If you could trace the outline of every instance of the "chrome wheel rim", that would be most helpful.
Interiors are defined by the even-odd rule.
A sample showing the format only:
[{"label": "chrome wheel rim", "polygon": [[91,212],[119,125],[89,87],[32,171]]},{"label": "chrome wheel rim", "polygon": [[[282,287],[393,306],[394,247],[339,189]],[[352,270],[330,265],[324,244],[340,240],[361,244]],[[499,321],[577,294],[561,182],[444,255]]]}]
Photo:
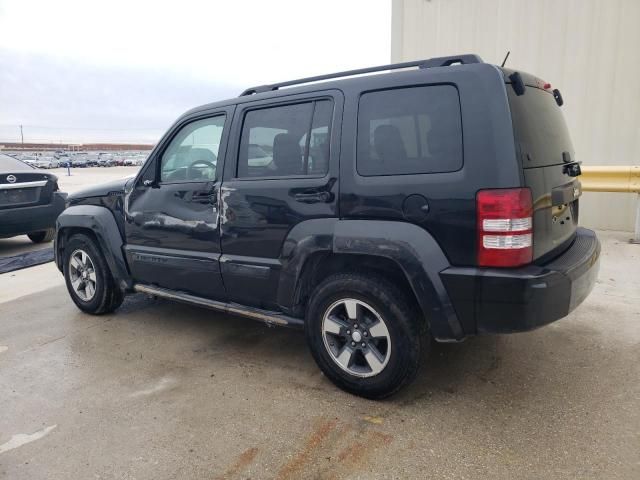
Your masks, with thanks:
[{"label": "chrome wheel rim", "polygon": [[381,373],[387,365],[391,354],[391,341],[389,331],[383,319],[372,306],[362,301],[351,298],[346,298],[337,301],[330,305],[323,316],[322,325],[322,334],[325,347],[333,361],[344,371],[354,376],[361,377],[372,377]]},{"label": "chrome wheel rim", "polygon": [[89,255],[83,249],[77,249],[71,254],[69,262],[69,275],[72,288],[77,297],[86,302],[90,301],[95,295],[97,283],[97,279],[94,264]]}]

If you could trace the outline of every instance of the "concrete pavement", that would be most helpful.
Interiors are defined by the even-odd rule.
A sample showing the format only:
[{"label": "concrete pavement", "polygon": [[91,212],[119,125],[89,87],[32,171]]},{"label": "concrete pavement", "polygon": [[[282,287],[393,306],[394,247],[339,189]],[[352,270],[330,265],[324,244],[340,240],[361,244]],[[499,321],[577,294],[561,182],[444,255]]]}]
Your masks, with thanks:
[{"label": "concrete pavement", "polygon": [[[389,400],[375,403],[340,392],[319,373],[299,332],[263,326],[252,321],[138,295],[129,297],[116,314],[93,318],[76,310],[56,271],[45,266],[22,271],[20,277],[0,276],[0,293],[18,278],[23,283],[0,301],[0,479],[65,479],[106,478],[130,479],[199,478],[211,479],[394,478],[491,478],[499,479],[582,478],[640,478],[640,248],[626,243],[627,233],[602,233],[604,244],[600,280],[592,295],[570,317],[528,334],[477,338],[458,345],[436,345],[414,385]],[[32,287],[52,281],[52,287],[33,292]]]}]

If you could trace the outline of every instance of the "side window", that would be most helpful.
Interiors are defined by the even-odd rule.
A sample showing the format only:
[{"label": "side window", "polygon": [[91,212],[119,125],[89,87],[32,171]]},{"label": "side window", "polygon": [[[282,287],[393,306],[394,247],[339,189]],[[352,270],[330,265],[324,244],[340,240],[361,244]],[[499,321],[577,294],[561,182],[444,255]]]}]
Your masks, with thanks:
[{"label": "side window", "polygon": [[327,174],[329,163],[329,144],[333,103],[330,99],[251,110],[245,113],[240,143],[238,161],[237,178],[246,178],[301,176],[307,175],[320,176]]},{"label": "side window", "polygon": [[164,152],[161,159],[161,181],[166,183],[211,181],[216,179],[216,175],[218,152],[225,121],[225,115],[221,115],[203,119],[188,124],[181,129]]},{"label": "side window", "polygon": [[360,175],[368,176],[437,173],[455,171],[461,168],[463,163],[462,132],[459,96],[456,88],[448,85],[404,88],[366,93],[362,95],[359,102],[357,144],[357,170]]}]

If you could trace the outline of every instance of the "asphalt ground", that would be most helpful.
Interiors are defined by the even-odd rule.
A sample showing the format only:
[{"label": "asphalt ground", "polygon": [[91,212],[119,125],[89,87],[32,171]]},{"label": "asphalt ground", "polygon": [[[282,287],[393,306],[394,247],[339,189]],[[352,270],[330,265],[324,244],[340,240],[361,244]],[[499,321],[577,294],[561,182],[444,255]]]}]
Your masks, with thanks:
[{"label": "asphalt ground", "polygon": [[626,244],[627,233],[602,233],[603,251],[599,281],[592,295],[567,318],[530,333],[475,338],[460,344],[435,345],[415,384],[388,400],[375,403],[339,391],[319,371],[307,349],[302,332],[265,326],[245,319],[139,295],[128,297],[120,311],[97,318],[79,312],[69,299],[61,277],[52,264],[0,275],[0,479],[241,479],[491,478],[495,479],[640,478],[640,246]]}]

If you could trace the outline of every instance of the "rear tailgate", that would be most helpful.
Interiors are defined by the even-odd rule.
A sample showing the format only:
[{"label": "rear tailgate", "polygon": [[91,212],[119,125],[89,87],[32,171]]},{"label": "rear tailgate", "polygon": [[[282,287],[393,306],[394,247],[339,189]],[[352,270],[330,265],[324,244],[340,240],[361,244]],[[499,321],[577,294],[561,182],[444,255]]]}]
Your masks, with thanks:
[{"label": "rear tailgate", "polygon": [[578,222],[579,198],[581,191],[580,181],[566,173],[566,163],[575,159],[572,143],[561,110],[550,91],[530,85],[526,87],[523,94],[517,95],[512,85],[507,85],[507,89],[513,124],[516,146],[523,169],[525,185],[531,189],[534,205],[533,228],[533,260],[548,258],[560,253],[568,246],[575,233]]},{"label": "rear tailgate", "polygon": [[51,200],[52,193],[57,190],[56,176],[39,172],[35,170],[32,172],[16,171],[15,173],[7,172],[0,172],[0,210],[39,205],[48,204]]}]

